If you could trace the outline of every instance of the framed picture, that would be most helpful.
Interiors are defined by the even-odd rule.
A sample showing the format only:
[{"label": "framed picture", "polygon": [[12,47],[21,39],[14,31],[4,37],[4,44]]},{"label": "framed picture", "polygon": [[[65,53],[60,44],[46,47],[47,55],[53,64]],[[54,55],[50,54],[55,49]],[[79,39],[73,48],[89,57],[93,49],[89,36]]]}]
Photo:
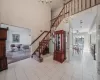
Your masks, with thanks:
[{"label": "framed picture", "polygon": [[18,42],[16,43],[20,42],[20,35],[18,34],[12,34],[13,42]]}]

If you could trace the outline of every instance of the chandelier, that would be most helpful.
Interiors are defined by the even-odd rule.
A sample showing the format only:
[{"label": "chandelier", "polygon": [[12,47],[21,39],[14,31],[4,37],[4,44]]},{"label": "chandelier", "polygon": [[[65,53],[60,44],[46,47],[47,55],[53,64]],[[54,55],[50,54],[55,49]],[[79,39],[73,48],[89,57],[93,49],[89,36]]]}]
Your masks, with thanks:
[{"label": "chandelier", "polygon": [[52,0],[40,0],[40,2],[48,4],[52,3]]}]

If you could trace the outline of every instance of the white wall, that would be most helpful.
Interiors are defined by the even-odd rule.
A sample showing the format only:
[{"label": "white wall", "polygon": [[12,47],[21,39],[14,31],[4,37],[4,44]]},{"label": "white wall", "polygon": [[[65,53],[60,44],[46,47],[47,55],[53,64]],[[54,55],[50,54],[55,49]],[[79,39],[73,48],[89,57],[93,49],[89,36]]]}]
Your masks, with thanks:
[{"label": "white wall", "polygon": [[54,52],[54,45],[53,40],[50,40],[49,43],[49,51],[52,55]]},{"label": "white wall", "polygon": [[96,32],[92,32],[94,33],[91,33],[91,44],[96,44]]},{"label": "white wall", "polygon": [[1,22],[1,0],[0,1],[0,24]]},{"label": "white wall", "polygon": [[[32,33],[32,40],[33,40],[40,35],[41,31],[40,33],[40,30],[49,30],[50,28],[51,12],[51,8],[47,5],[43,4],[37,0],[1,0],[1,23],[3,23],[16,26],[21,27],[27,28],[31,29]],[[37,41],[33,46],[33,52],[37,47],[39,42]]]},{"label": "white wall", "polygon": [[[66,18],[64,18],[61,22],[56,29],[56,31],[59,30],[63,30],[67,32],[69,32],[69,20]],[[67,21],[66,22],[66,20],[67,20]]]},{"label": "white wall", "polygon": [[[90,32],[91,38],[91,44],[96,44],[96,20],[94,24],[95,25],[91,28]],[[96,16],[96,18],[97,18],[97,17]]]},{"label": "white wall", "polygon": [[62,5],[62,7],[55,9],[52,11],[52,19],[56,18],[59,14],[61,11],[63,7]]},{"label": "white wall", "polygon": [[89,50],[90,52],[90,45],[89,47],[90,43],[89,45],[90,41],[89,42],[90,39],[89,34],[88,33],[84,35],[84,51],[88,52]]}]

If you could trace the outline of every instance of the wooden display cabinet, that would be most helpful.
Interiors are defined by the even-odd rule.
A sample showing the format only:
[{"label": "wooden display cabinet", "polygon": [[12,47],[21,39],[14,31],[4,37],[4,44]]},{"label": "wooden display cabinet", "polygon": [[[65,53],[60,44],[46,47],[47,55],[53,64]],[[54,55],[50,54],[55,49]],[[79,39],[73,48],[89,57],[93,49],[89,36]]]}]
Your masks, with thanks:
[{"label": "wooden display cabinet", "polygon": [[53,59],[57,61],[62,63],[63,62],[66,60],[66,32],[63,30],[58,30],[60,31],[56,31],[55,34],[55,38],[54,51],[54,58]]},{"label": "wooden display cabinet", "polygon": [[6,70],[8,67],[7,63],[7,59],[8,58],[4,57],[0,59],[0,71]]},{"label": "wooden display cabinet", "polygon": [[3,28],[0,28],[0,71],[4,70],[8,68],[7,62],[6,51],[6,45],[7,33],[8,27],[7,29]]},{"label": "wooden display cabinet", "polygon": [[0,39],[5,40],[7,39],[7,33],[8,27],[7,29],[1,28],[0,29]]},{"label": "wooden display cabinet", "polygon": [[4,40],[0,40],[0,58],[5,57],[5,54],[3,53],[7,52],[5,50],[5,41]]}]

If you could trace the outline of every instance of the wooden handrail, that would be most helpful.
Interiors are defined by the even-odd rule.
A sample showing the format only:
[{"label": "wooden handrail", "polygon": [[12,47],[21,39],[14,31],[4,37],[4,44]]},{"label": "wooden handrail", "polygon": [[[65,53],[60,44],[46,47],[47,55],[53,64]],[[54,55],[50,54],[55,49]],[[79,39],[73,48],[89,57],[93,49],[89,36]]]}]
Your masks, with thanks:
[{"label": "wooden handrail", "polygon": [[58,17],[56,17],[52,19],[50,20],[52,21],[54,20]]},{"label": "wooden handrail", "polygon": [[36,42],[43,34],[48,32],[49,31],[45,31],[43,32],[32,42],[30,46]]},{"label": "wooden handrail", "polygon": [[48,36],[51,31],[51,29],[46,35],[41,41],[41,42]]},{"label": "wooden handrail", "polygon": [[[65,7],[66,6],[63,6],[63,7],[59,14],[56,18],[55,18],[50,21],[55,20],[51,27],[52,28],[57,20],[58,20],[59,16],[60,17],[64,15],[60,15],[63,10]],[[69,4],[72,0],[68,1],[68,2],[64,4],[65,5]],[[66,14],[65,12],[64,14]]]},{"label": "wooden handrail", "polygon": [[[56,17],[54,22],[51,27],[52,28],[57,20],[58,20],[59,17],[63,15],[60,15],[63,10],[65,7],[66,6],[63,6],[63,7],[58,16]],[[64,4],[65,5],[71,2],[73,0],[68,1],[68,2]],[[65,13],[64,12],[64,14],[65,14]]]},{"label": "wooden handrail", "polygon": [[[51,20],[51,21],[55,20],[60,17],[64,15],[60,15],[58,16]],[[65,13],[66,14],[69,12]]]},{"label": "wooden handrail", "polygon": [[51,27],[52,28],[53,27],[55,23],[58,19],[61,13],[65,7],[63,7],[61,11],[55,20]]},{"label": "wooden handrail", "polygon": [[71,2],[73,0],[70,0],[63,5],[65,5]]}]

